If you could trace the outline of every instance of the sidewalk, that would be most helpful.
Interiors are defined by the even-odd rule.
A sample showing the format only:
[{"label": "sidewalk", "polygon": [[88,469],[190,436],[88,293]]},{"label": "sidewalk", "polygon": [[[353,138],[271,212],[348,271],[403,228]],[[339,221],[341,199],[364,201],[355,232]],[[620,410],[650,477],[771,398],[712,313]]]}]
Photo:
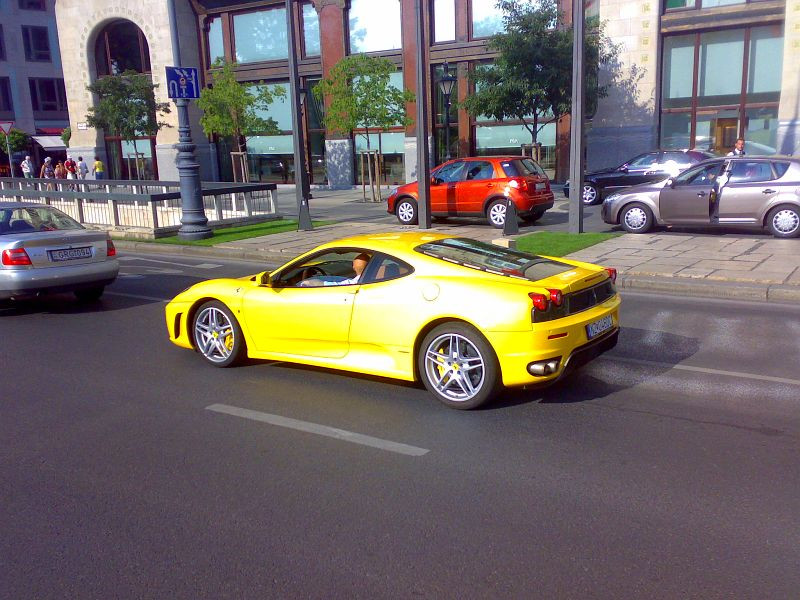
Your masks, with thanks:
[{"label": "sidewalk", "polygon": [[[709,297],[800,303],[800,239],[782,240],[763,234],[672,233],[668,230],[641,235],[626,234],[569,255],[573,259],[618,268],[618,284],[621,288]],[[342,191],[313,190],[312,217],[316,220],[334,220],[339,221],[307,232],[292,231],[220,244],[212,247],[180,246],[119,241],[120,249],[167,254],[173,253],[255,260],[276,266],[324,242],[359,234],[420,230],[415,226],[400,226],[394,217],[386,213],[385,203],[362,203],[359,189]],[[503,239],[501,231],[476,220],[449,220],[443,223],[434,223],[430,231],[506,245],[518,236]],[[292,215],[295,199],[293,186],[280,186],[278,197],[279,212]],[[557,195],[553,213],[567,212],[566,202]],[[522,228],[521,234],[549,230],[548,226],[539,225]]]}]

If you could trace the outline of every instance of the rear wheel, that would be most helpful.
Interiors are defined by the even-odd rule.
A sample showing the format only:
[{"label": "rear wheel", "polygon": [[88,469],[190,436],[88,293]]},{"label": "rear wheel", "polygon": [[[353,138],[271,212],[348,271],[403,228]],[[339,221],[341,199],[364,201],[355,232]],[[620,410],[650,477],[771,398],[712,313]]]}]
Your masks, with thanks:
[{"label": "rear wheel", "polygon": [[476,329],[464,323],[453,323],[441,324],[426,335],[420,347],[418,358],[419,372],[425,386],[439,401],[452,408],[468,410],[476,408],[492,399],[500,389],[500,368],[495,354],[491,346]]},{"label": "rear wheel", "polygon": [[648,207],[640,203],[634,203],[624,207],[620,215],[620,223],[624,229],[630,233],[644,233],[648,231],[652,228],[654,220],[652,212]]},{"label": "rear wheel", "polygon": [[79,301],[84,302],[92,302],[96,301],[100,299],[104,292],[104,286],[94,286],[96,287],[82,288],[84,289],[75,290],[74,294]]},{"label": "rear wheel", "polygon": [[198,310],[193,320],[192,330],[195,347],[207,361],[218,367],[229,367],[238,363],[246,356],[246,346],[240,326],[228,307],[217,301],[205,302]]},{"label": "rear wheel", "polygon": [[782,205],[771,210],[767,218],[767,226],[772,235],[779,238],[794,238],[800,236],[800,211],[797,207],[789,205]]},{"label": "rear wheel", "polygon": [[600,195],[597,187],[591,184],[585,184],[583,188],[583,193],[582,198],[584,205],[592,205],[597,204],[600,199]]},{"label": "rear wheel", "polygon": [[487,218],[491,225],[497,228],[503,228],[505,224],[506,214],[506,199],[495,199],[488,205],[486,213],[487,214]]},{"label": "rear wheel", "polygon": [[400,223],[404,225],[410,225],[417,224],[418,220],[417,205],[416,201],[410,198],[404,198],[399,200],[396,209],[396,215]]}]

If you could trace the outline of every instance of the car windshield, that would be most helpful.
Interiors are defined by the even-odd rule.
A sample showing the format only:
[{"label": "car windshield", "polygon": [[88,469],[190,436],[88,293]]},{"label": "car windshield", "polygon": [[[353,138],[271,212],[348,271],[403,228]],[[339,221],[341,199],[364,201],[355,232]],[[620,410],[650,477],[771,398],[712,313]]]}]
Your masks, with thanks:
[{"label": "car windshield", "polygon": [[464,238],[449,238],[420,245],[415,250],[426,255],[470,268],[505,276],[535,281],[563,273],[573,268],[569,265],[538,256],[504,248],[494,245]]},{"label": "car windshield", "polygon": [[546,175],[542,168],[533,160],[528,158],[521,159],[514,159],[505,161],[501,161],[501,165],[507,177],[524,176],[531,176],[546,177]]},{"label": "car windshield", "polygon": [[64,213],[54,208],[44,205],[40,207],[0,208],[0,235],[9,235],[17,233],[25,233],[41,231],[49,231],[83,229],[82,225]]}]

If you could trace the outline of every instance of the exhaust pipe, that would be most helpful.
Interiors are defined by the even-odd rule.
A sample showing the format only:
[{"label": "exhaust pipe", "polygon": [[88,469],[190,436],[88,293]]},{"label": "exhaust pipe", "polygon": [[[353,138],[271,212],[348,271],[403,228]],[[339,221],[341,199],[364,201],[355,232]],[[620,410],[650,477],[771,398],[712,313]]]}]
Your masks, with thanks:
[{"label": "exhaust pipe", "polygon": [[537,376],[546,376],[555,373],[558,369],[561,357],[557,357],[557,358],[530,363],[527,368],[528,372],[532,375]]}]

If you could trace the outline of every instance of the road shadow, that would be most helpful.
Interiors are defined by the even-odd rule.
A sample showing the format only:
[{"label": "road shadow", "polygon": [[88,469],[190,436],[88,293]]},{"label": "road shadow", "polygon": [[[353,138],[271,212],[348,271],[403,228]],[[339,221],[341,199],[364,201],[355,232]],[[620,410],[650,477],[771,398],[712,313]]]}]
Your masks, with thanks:
[{"label": "road shadow", "polygon": [[124,297],[107,294],[97,301],[79,301],[70,293],[58,293],[30,299],[7,301],[0,301],[0,318],[40,314],[50,314],[63,315],[112,312],[128,309],[139,306],[159,303],[158,301],[141,298]]}]

